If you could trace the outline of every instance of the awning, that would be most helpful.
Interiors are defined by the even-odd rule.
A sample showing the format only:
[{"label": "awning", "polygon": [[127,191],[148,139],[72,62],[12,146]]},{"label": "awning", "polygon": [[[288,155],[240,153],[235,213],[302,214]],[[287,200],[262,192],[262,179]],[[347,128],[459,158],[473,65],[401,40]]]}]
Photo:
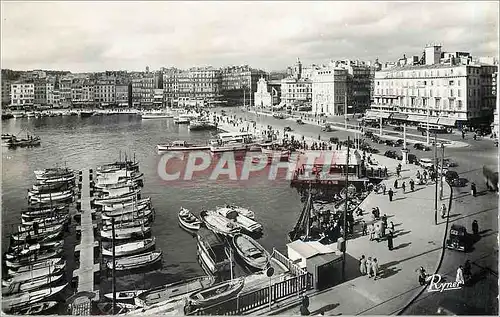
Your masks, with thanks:
[{"label": "awning", "polygon": [[434,117],[429,117],[428,120],[426,116],[423,122],[423,123],[427,123],[428,122],[430,124],[436,124],[438,123],[438,119],[440,118]]},{"label": "awning", "polygon": [[419,122],[424,122],[426,120],[426,116],[410,114],[407,119],[408,121]]},{"label": "awning", "polygon": [[439,119],[438,123],[442,125],[451,126],[455,126],[456,122],[456,119],[454,118],[439,118]]},{"label": "awning", "polygon": [[370,110],[369,110],[365,112],[365,117],[372,118],[377,118],[382,117],[383,119],[390,118],[388,117],[392,114],[387,112],[382,112]]},{"label": "awning", "polygon": [[408,116],[407,114],[399,113],[392,113],[390,118],[392,119],[401,120],[405,120],[409,117]]}]

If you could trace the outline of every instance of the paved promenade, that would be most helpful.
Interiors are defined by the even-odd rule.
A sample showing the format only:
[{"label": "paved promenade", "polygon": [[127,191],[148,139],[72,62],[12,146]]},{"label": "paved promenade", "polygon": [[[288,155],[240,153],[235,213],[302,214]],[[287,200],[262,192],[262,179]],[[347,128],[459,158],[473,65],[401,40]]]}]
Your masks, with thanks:
[{"label": "paved promenade", "polygon": [[[407,185],[407,192],[403,193],[402,188],[394,189],[394,199],[391,203],[387,195],[372,193],[366,198],[360,206],[366,212],[355,220],[365,220],[368,224],[372,222],[371,211],[372,207],[380,207],[381,215],[386,214],[388,218],[388,223],[393,222],[395,226],[394,249],[389,252],[386,240],[379,242],[369,240],[369,236],[362,236],[360,225],[355,226],[355,232],[352,238],[347,243],[347,254],[358,260],[363,255],[377,258],[380,266],[379,278],[375,279],[360,275],[358,268],[348,268],[349,275],[346,282],[322,292],[310,295],[310,305],[309,309],[312,314],[339,315],[371,314],[371,315],[396,313],[414,296],[420,291],[416,270],[422,265],[428,273],[432,273],[436,270],[440,256],[446,221],[439,217],[438,225],[434,225],[434,184],[424,185],[416,185],[414,192],[408,192],[409,188],[408,182],[410,178],[416,179],[415,175],[419,167],[412,165],[405,165],[402,169],[400,182],[405,181]],[[372,156],[379,164],[388,168],[390,176],[388,180],[384,181],[388,190],[393,187],[396,178],[395,169],[399,162],[382,156],[373,154]],[[281,310],[278,314],[291,315],[300,315],[300,306],[292,305],[289,309]],[[236,131],[249,125],[252,132],[251,124],[243,123],[232,127],[224,125],[220,126]],[[449,196],[449,188],[445,185],[444,192],[444,199],[446,203]],[[264,308],[258,314],[266,314],[273,313]],[[293,134],[300,139],[300,135],[296,130]],[[305,138],[309,142],[318,141],[311,138]],[[267,128],[257,125],[256,130]]]}]

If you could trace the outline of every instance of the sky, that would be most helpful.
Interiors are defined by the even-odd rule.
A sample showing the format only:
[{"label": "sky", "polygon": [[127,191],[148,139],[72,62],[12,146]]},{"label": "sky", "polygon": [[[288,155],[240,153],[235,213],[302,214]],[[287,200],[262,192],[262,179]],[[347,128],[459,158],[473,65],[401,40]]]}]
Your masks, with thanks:
[{"label": "sky", "polygon": [[322,1],[317,2],[283,1],[240,2],[236,1],[145,2],[121,1],[84,2],[72,1],[40,2],[6,1],[1,2],[1,67],[18,70],[47,69],[86,72],[110,70],[144,70],[147,65],[153,70],[162,67],[175,67],[247,65],[267,70],[283,70],[300,58],[303,64],[320,64],[337,59],[349,59],[392,61],[406,55],[421,55],[425,44],[439,43],[445,51],[465,51],[477,56],[498,56],[498,2],[344,2]]}]

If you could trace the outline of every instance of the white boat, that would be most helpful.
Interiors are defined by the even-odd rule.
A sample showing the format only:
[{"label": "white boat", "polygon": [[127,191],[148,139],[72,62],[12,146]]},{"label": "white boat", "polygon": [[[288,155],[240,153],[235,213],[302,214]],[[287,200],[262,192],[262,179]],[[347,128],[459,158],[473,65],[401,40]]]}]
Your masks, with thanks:
[{"label": "white boat", "polygon": [[226,255],[226,251],[227,247],[226,242],[213,232],[203,227],[197,232],[197,254],[199,263],[207,274],[208,275],[214,275],[222,272],[226,272],[230,270],[232,264]]},{"label": "white boat", "polygon": [[32,244],[30,245],[28,244],[16,246],[13,246],[9,252],[5,253],[5,258],[11,260],[15,259],[19,257],[28,256],[32,254],[37,253],[41,251],[45,251],[48,249],[58,249],[63,248],[64,240],[60,240],[55,242],[48,245],[45,244],[43,249],[42,244],[38,243]]},{"label": "white boat", "polygon": [[25,256],[19,257],[15,259],[9,260],[6,259],[5,262],[6,266],[12,268],[16,268],[29,265],[34,264],[45,261],[45,260],[56,257],[62,253],[62,248],[58,248],[60,249],[49,250],[42,252]]},{"label": "white boat", "polygon": [[64,274],[57,275],[51,276],[46,276],[42,278],[30,280],[18,283],[11,284],[7,286],[2,289],[2,295],[5,296],[13,294],[27,292],[35,290],[40,288],[57,282],[61,280]]},{"label": "white boat", "polygon": [[5,312],[9,312],[13,309],[20,307],[34,304],[50,297],[57,294],[63,290],[68,284],[66,284],[59,286],[46,288],[30,292],[21,293],[9,296],[2,297],[2,310]]},{"label": "white boat", "polygon": [[216,210],[219,214],[228,219],[232,221],[243,230],[249,233],[259,233],[263,231],[263,226],[257,222],[251,219],[240,214],[234,209],[230,208],[223,207],[221,208],[217,208]]},{"label": "white boat", "polygon": [[29,196],[29,201],[31,204],[42,203],[60,202],[61,201],[70,200],[73,198],[74,194],[72,191],[68,191],[70,192],[59,193],[52,195],[47,196],[45,197],[33,196]]},{"label": "white boat", "polygon": [[10,314],[17,315],[38,315],[42,313],[55,307],[60,302],[56,301],[46,301],[44,302],[43,302],[32,304],[18,308],[16,308],[9,312]]},{"label": "white boat", "polygon": [[71,174],[67,174],[69,175],[55,177],[49,178],[45,178],[38,181],[40,185],[41,184],[48,184],[57,183],[74,181],[75,179],[75,175]]},{"label": "white boat", "polygon": [[[120,291],[116,292],[116,300],[118,301],[122,301],[135,300],[133,299],[147,290],[133,290],[131,291]],[[104,294],[104,297],[111,300],[113,299],[113,293],[106,293],[108,294]]]},{"label": "white boat", "polygon": [[[228,204],[227,203],[224,207],[225,208],[231,209],[235,211],[239,214],[251,219],[255,219],[255,215],[253,211],[247,208],[242,207],[234,205]],[[224,208],[223,207],[219,207],[222,208]]]},{"label": "white boat", "polygon": [[183,228],[190,230],[199,230],[201,226],[202,222],[187,209],[182,207],[181,208],[178,215],[179,223]]},{"label": "white boat", "polygon": [[243,278],[239,278],[237,279],[231,280],[220,283],[211,287],[200,290],[189,295],[188,300],[186,305],[186,309],[188,312],[192,312],[197,309],[214,305],[225,301],[238,295],[238,294],[242,289],[244,285],[245,279]]},{"label": "white boat", "polygon": [[199,150],[197,151],[209,150],[211,146],[205,145],[195,145],[190,143],[186,141],[174,141],[168,144],[158,144],[157,146],[157,150],[161,152],[170,151],[183,151],[181,152],[190,151],[194,151]]},{"label": "white boat", "polygon": [[127,202],[121,202],[115,203],[103,204],[103,211],[113,211],[131,206],[137,205],[141,205],[145,203],[150,203],[151,201],[150,197],[142,199],[139,199]]},{"label": "white boat", "polygon": [[[115,231],[115,237],[113,237],[117,240],[136,239],[141,239],[152,230],[151,229],[150,227],[133,227],[131,228],[116,228]],[[112,230],[101,230],[101,237],[109,240],[113,239],[112,234]]]},{"label": "white boat", "polygon": [[58,225],[56,226],[49,227],[43,228],[39,228],[36,233],[32,228],[31,228],[24,230],[20,232],[14,233],[11,236],[14,240],[19,241],[25,241],[28,237],[32,239],[42,239],[49,235],[56,233],[60,233],[63,229],[63,225]]},{"label": "white boat", "polygon": [[250,266],[259,270],[265,270],[268,266],[271,260],[270,254],[256,241],[252,238],[246,235],[242,234],[236,234],[233,239],[233,244],[239,256]]},{"label": "white boat", "polygon": [[[118,245],[115,246],[115,256],[119,256],[132,255],[140,253],[145,251],[155,246],[155,237],[142,240],[124,244]],[[112,249],[111,244],[108,248],[102,247],[102,255],[107,256],[112,256]]]},{"label": "white boat", "polygon": [[73,194],[73,191],[71,190],[67,190],[58,192],[46,193],[42,193],[38,191],[30,190],[28,190],[28,195],[31,197],[43,198],[47,198],[63,196],[69,194]]},{"label": "white boat", "polygon": [[114,196],[108,196],[100,197],[95,199],[94,202],[96,205],[111,204],[115,204],[123,202],[127,202],[131,200],[135,200],[137,196],[140,192],[140,190],[133,190],[120,195]]},{"label": "white boat", "polygon": [[212,153],[233,152],[247,151],[249,147],[247,144],[236,142],[226,142],[226,143],[218,145],[210,145],[210,150]]},{"label": "white boat", "polygon": [[23,271],[11,271],[12,277],[2,280],[2,286],[8,286],[12,284],[18,283],[22,283],[31,280],[35,280],[43,278],[52,275],[56,274],[57,272],[61,272],[65,267],[66,263],[64,262],[59,264],[55,264],[51,266],[42,267],[37,269],[33,269],[26,271],[23,267]]},{"label": "white boat", "polygon": [[189,123],[189,127],[188,125],[189,130],[193,131],[202,130],[213,130],[217,129],[217,124],[211,122],[207,120],[199,119],[197,120],[191,120]]},{"label": "white boat", "polygon": [[198,114],[180,114],[179,116],[174,119],[174,123],[181,124],[189,124],[191,120],[194,120],[200,117],[199,116]]},{"label": "white boat", "polygon": [[169,118],[173,118],[173,114],[169,113],[171,112],[157,111],[152,111],[148,112],[144,112],[141,114],[141,118],[144,119],[156,119]]},{"label": "white boat", "polygon": [[[129,221],[122,221],[118,223],[120,224],[115,224],[115,227],[119,227],[120,229],[127,228],[132,228],[144,226],[144,227],[149,225],[149,219],[145,218],[138,218],[136,219],[129,219]],[[102,229],[102,230],[109,231],[107,230],[112,230],[112,224],[103,224]]]},{"label": "white boat", "polygon": [[56,178],[66,176],[73,176],[75,172],[71,169],[65,168],[46,168],[48,169],[40,170],[35,170],[34,173],[37,179],[38,180],[42,180],[52,178]]},{"label": "white boat", "polygon": [[12,112],[13,118],[21,118],[26,117],[26,113],[24,112],[20,112],[21,111],[17,112]]},{"label": "white boat", "polygon": [[66,264],[67,263],[60,258],[52,258],[44,261],[38,262],[39,263],[13,268],[9,268],[8,270],[8,274],[13,277],[23,273],[35,271],[41,269],[47,268],[54,267],[57,265],[62,265],[63,270]]},{"label": "white boat", "polygon": [[225,133],[220,133],[217,135],[217,139],[211,141],[213,145],[222,144],[224,144],[228,142],[245,143],[250,143],[250,141],[254,139],[254,137],[253,133],[247,132],[223,132]]},{"label": "white boat", "polygon": [[207,227],[209,229],[216,233],[224,235],[232,235],[240,232],[241,229],[239,225],[218,213],[219,212],[203,210],[200,214],[200,218]]},{"label": "white boat", "polygon": [[148,307],[158,303],[167,301],[173,298],[194,292],[204,288],[209,287],[214,284],[215,278],[210,276],[206,276],[202,277],[198,277],[194,278],[184,281],[184,280],[169,284],[153,288],[142,293],[135,297],[134,302],[136,306],[141,307]]},{"label": "white boat", "polygon": [[134,221],[140,219],[149,219],[153,214],[154,210],[148,207],[148,208],[137,210],[139,211],[131,211],[123,212],[119,210],[112,212],[104,212],[101,216],[104,221],[104,225],[111,225],[111,219],[114,219],[116,224]]},{"label": "white boat", "polygon": [[[135,269],[154,264],[162,260],[162,251],[152,251],[146,253],[115,259],[114,264],[115,270],[119,270],[119,271]],[[106,264],[109,269],[113,269],[113,261],[111,261]]]}]

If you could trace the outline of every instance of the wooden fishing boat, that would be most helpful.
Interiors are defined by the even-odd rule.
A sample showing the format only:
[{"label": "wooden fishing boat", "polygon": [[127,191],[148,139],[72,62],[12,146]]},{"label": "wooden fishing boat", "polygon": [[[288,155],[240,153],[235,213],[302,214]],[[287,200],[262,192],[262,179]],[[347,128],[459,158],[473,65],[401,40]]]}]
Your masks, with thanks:
[{"label": "wooden fishing boat", "polygon": [[13,309],[11,312],[8,313],[15,315],[37,315],[47,311],[55,307],[60,302],[56,301],[46,301],[44,302],[37,303],[33,304],[30,304],[26,306]]},{"label": "wooden fishing boat", "polygon": [[[131,228],[143,226],[149,226],[149,220],[147,219],[141,218],[143,219],[134,219],[130,221],[122,222],[124,221],[120,222],[117,226],[115,223],[115,228],[118,227],[122,229],[125,228]],[[102,230],[109,231],[107,230],[112,230],[112,225],[110,224],[103,224],[102,229]]]},{"label": "wooden fishing boat", "polygon": [[27,256],[19,257],[15,259],[11,260],[5,260],[7,267],[16,268],[32,264],[35,264],[51,258],[53,258],[57,256],[62,253],[62,248],[58,248],[60,249],[49,250],[42,252],[41,252]]},{"label": "wooden fishing boat", "polygon": [[24,241],[25,240],[29,238],[33,239],[42,238],[50,234],[54,233],[59,232],[63,229],[63,225],[56,225],[54,226],[42,228],[38,228],[38,230],[36,230],[32,227],[25,228],[21,226],[18,227],[21,227],[17,229],[20,231],[11,235],[14,240]]},{"label": "wooden fishing boat", "polygon": [[202,227],[197,232],[197,258],[204,271],[209,275],[214,275],[229,271],[232,265],[226,254],[227,244],[221,237],[209,229]]},{"label": "wooden fishing boat", "polygon": [[[151,238],[133,242],[117,245],[115,247],[115,256],[119,257],[120,256],[125,256],[134,255],[145,251],[155,246],[155,237]],[[107,247],[102,247],[102,255],[107,256],[112,256],[112,247],[111,246]]]},{"label": "wooden fishing boat", "polygon": [[3,311],[8,313],[13,309],[29,305],[31,305],[46,299],[59,293],[68,285],[64,283],[64,285],[46,288],[38,290],[31,292],[20,293],[9,296],[2,297],[2,307]]},{"label": "wooden fishing boat", "polygon": [[74,188],[75,184],[74,180],[70,181],[66,181],[50,183],[46,184],[47,183],[37,183],[32,186],[32,190],[33,192],[46,193],[50,191],[61,191]]},{"label": "wooden fishing boat", "polygon": [[136,205],[139,206],[146,203],[150,204],[151,203],[151,199],[149,196],[148,198],[133,200],[125,202],[111,203],[101,203],[103,211],[110,212],[108,211],[113,211]]},{"label": "wooden fishing boat", "polygon": [[53,250],[62,249],[64,242],[62,239],[54,243],[51,242],[49,243],[50,247],[42,248],[42,244],[38,243],[34,244],[29,244],[18,246],[14,246],[11,251],[8,252],[4,255],[6,259],[13,260],[19,258],[30,256],[37,253],[42,252],[49,250]]},{"label": "wooden fishing boat", "polygon": [[38,184],[52,184],[57,183],[74,181],[75,179],[75,175],[73,174],[67,174],[69,175],[59,176],[60,177],[47,178],[40,180],[39,180]]},{"label": "wooden fishing boat", "polygon": [[134,298],[134,302],[137,306],[142,307],[146,307],[162,302],[169,300],[178,296],[180,296],[206,288],[211,286],[215,283],[215,278],[210,276],[205,276],[201,277],[197,277],[190,279],[186,281],[180,281],[173,283],[157,287],[143,292]]},{"label": "wooden fishing boat", "polygon": [[139,165],[139,162],[129,161],[131,160],[128,160],[124,161],[119,161],[99,166],[96,170],[101,172],[112,169],[124,169],[131,170],[138,169]]},{"label": "wooden fishing boat", "polygon": [[70,169],[66,168],[47,168],[49,169],[42,170],[38,170],[34,171],[35,176],[37,180],[42,180],[56,178],[68,176],[74,176],[74,171]]},{"label": "wooden fishing boat", "polygon": [[200,214],[200,218],[207,227],[214,232],[224,235],[233,235],[240,232],[240,227],[235,223],[216,212],[212,211],[203,210]]},{"label": "wooden fishing boat", "polygon": [[240,278],[217,284],[208,288],[203,289],[193,293],[189,295],[187,302],[187,311],[191,312],[197,309],[210,306],[227,300],[236,296],[240,292],[244,285],[244,278]]},{"label": "wooden fishing boat", "polygon": [[270,263],[271,257],[269,253],[256,241],[252,238],[246,235],[242,234],[236,234],[233,239],[233,244],[239,256],[250,266],[257,269],[262,270],[266,269]]},{"label": "wooden fishing boat", "polygon": [[30,204],[43,203],[49,203],[53,202],[68,201],[73,199],[74,193],[71,191],[67,192],[61,193],[57,193],[57,195],[52,195],[43,197],[35,196],[29,196],[29,202]]},{"label": "wooden fishing boat", "polygon": [[64,224],[69,221],[69,215],[67,214],[63,214],[59,216],[39,217],[34,217],[29,220],[28,221],[25,217],[21,219],[21,225],[24,227],[31,227],[36,223],[38,224],[39,228],[50,227],[52,226]]},{"label": "wooden fishing boat", "polygon": [[140,192],[140,190],[134,190],[117,196],[109,197],[101,197],[97,198],[94,200],[94,204],[99,205],[108,204],[113,204],[120,203],[132,200],[134,200]]},{"label": "wooden fishing boat", "polygon": [[202,222],[187,209],[186,209],[182,207],[181,208],[178,215],[179,223],[182,227],[188,230],[199,230],[201,226]]},{"label": "wooden fishing boat", "polygon": [[49,217],[55,217],[63,215],[67,215],[69,208],[68,206],[64,205],[60,206],[54,207],[28,208],[28,210],[23,210],[21,213],[22,218],[27,219],[40,218],[40,217],[44,218]]},{"label": "wooden fishing boat", "polygon": [[255,215],[253,211],[246,208],[234,205],[228,204],[226,204],[225,207],[231,209],[235,211],[239,214],[251,219],[255,219]]},{"label": "wooden fishing boat", "polygon": [[[162,260],[162,251],[152,251],[146,253],[137,255],[129,256],[117,259],[114,262],[115,270],[121,271],[126,270],[130,270],[135,269],[154,264]],[[109,269],[113,269],[113,261],[111,261],[106,263],[106,264]]]},{"label": "wooden fishing boat", "polygon": [[2,288],[2,296],[6,296],[18,293],[29,292],[43,287],[48,286],[61,280],[64,274],[60,274],[58,275],[50,276],[46,276],[42,278],[35,279],[22,282],[18,283],[14,283]]},{"label": "wooden fishing boat", "polygon": [[9,268],[8,271],[8,275],[12,277],[18,275],[22,273],[29,272],[49,267],[54,267],[57,265],[61,265],[62,269],[64,269],[66,265],[66,262],[61,259],[63,258],[52,258],[37,263],[19,267],[13,268]]},{"label": "wooden fishing boat", "polygon": [[68,190],[57,192],[42,193],[38,191],[28,190],[28,195],[29,197],[48,198],[62,196],[69,194],[69,193],[72,194],[74,193],[73,190]]},{"label": "wooden fishing boat", "polygon": [[4,279],[2,281],[2,286],[8,286],[12,284],[18,283],[22,283],[27,281],[40,279],[48,276],[57,274],[65,269],[66,262],[58,264],[54,264],[53,266],[48,266],[29,270],[11,272],[13,273],[10,278]]},{"label": "wooden fishing boat", "polygon": [[[151,231],[151,227],[133,227],[131,228],[116,228],[115,231],[115,240],[137,239],[141,239],[147,234]],[[101,230],[101,237],[105,239],[109,239],[109,240],[113,239],[112,234],[112,230]]]},{"label": "wooden fishing boat", "polygon": [[63,246],[64,244],[64,240],[60,239],[60,240],[37,243],[37,242],[31,244],[29,243],[14,245],[9,246],[8,253],[15,253],[20,252],[24,249],[29,248],[31,249],[36,248],[42,251],[45,250],[53,249],[54,247]]},{"label": "wooden fishing boat", "polygon": [[154,209],[147,209],[147,210],[140,212],[132,212],[124,214],[117,216],[108,216],[108,213],[104,213],[102,214],[103,224],[107,225],[111,225],[112,221],[111,219],[114,219],[116,225],[119,225],[121,223],[131,222],[132,221],[142,219],[146,219],[151,221],[153,216],[154,216]]},{"label": "wooden fishing boat", "polygon": [[[135,296],[136,297],[147,290],[133,290],[129,291],[120,291],[116,292],[116,300],[119,301],[125,301],[134,300]],[[104,297],[111,300],[113,299],[113,293],[106,293],[108,294],[104,294]]]},{"label": "wooden fishing boat", "polygon": [[45,242],[53,241],[58,239],[62,233],[62,231],[56,231],[51,233],[40,235],[35,236],[27,237],[23,239],[16,239],[12,238],[11,241],[11,245],[15,246],[18,245],[27,243],[31,244]]},{"label": "wooden fishing boat", "polygon": [[251,233],[259,233],[263,231],[263,226],[259,223],[251,219],[240,214],[234,209],[223,207],[221,208],[217,208],[216,211],[221,215],[230,220],[240,227],[244,231]]},{"label": "wooden fishing boat", "polygon": [[151,207],[149,202],[145,203],[139,204],[136,206],[132,205],[122,208],[116,208],[115,210],[109,211],[104,211],[105,216],[109,217],[109,218],[113,217],[116,218],[126,214],[136,213],[140,214],[144,213],[149,210],[149,212]]}]

